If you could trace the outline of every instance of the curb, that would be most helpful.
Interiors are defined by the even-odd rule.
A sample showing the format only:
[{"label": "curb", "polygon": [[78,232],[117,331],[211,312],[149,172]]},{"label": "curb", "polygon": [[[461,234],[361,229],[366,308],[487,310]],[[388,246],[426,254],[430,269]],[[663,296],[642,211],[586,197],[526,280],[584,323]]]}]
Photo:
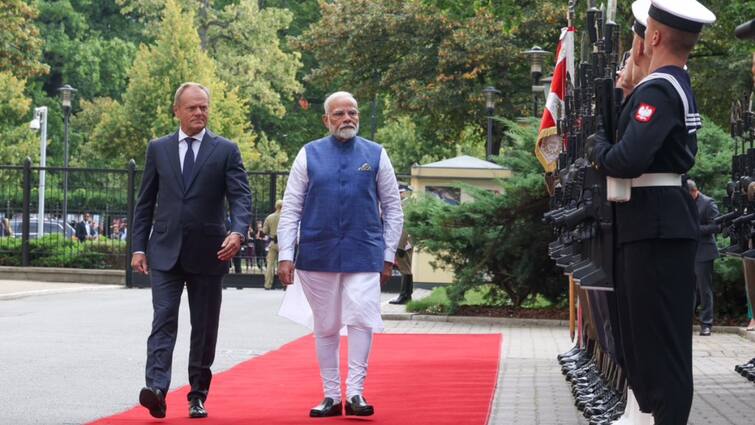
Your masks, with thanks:
[{"label": "curb", "polygon": [[121,289],[124,287],[120,285],[102,284],[83,284],[87,286],[78,286],[70,288],[63,288],[43,289],[37,290],[16,292],[4,294],[0,294],[0,300],[12,300],[34,296],[59,294],[73,292],[81,292],[101,290],[112,289]]},{"label": "curb", "polygon": [[125,270],[93,269],[61,268],[45,267],[29,267],[7,266],[0,266],[0,272],[4,280],[21,280],[62,283],[74,283],[97,284],[118,285],[125,286]]},{"label": "curb", "polygon": [[494,325],[538,327],[568,327],[568,321],[551,319],[536,319],[518,318],[496,317],[459,316],[441,315],[433,315],[410,313],[385,313],[380,316],[385,320],[406,321],[413,321],[443,322],[454,323],[471,324]]},{"label": "curb", "polygon": [[[548,319],[538,319],[495,317],[458,316],[444,315],[434,315],[411,313],[383,313],[381,316],[383,320],[400,321],[415,321],[440,322],[470,324],[499,325],[518,327],[568,327],[569,322],[564,320]],[[745,327],[727,326],[717,326],[713,328],[715,333],[737,334],[739,336],[750,341],[755,342],[755,332],[751,331],[747,331]],[[693,332],[697,332],[697,326],[694,326]]]}]

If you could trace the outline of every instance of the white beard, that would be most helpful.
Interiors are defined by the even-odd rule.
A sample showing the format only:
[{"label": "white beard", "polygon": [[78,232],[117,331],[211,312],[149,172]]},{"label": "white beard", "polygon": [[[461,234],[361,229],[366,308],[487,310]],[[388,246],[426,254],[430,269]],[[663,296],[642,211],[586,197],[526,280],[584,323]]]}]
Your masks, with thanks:
[{"label": "white beard", "polygon": [[358,132],[359,128],[358,125],[354,128],[344,128],[337,130],[333,133],[332,134],[337,138],[344,140],[348,140],[354,137],[355,137]]}]

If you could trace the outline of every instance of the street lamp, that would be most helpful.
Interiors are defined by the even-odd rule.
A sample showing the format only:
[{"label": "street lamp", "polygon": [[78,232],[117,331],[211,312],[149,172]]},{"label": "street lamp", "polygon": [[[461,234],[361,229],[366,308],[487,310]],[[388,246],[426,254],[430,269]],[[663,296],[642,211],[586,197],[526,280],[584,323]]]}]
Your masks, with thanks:
[{"label": "street lamp", "polygon": [[34,117],[29,125],[32,130],[40,130],[40,171],[38,197],[38,215],[37,220],[38,224],[37,233],[37,237],[40,238],[44,235],[45,185],[46,152],[47,140],[47,122],[48,108],[45,106],[34,108]]},{"label": "street lamp", "polygon": [[521,53],[526,55],[530,63],[530,70],[532,78],[533,104],[533,116],[537,116],[538,104],[538,97],[535,93],[539,84],[542,73],[542,69],[545,56],[549,55],[551,53],[544,50],[538,46],[533,46],[532,48]]},{"label": "street lamp", "polygon": [[63,222],[64,235],[67,228],[68,200],[68,181],[69,135],[69,122],[72,106],[71,102],[74,94],[77,90],[69,85],[67,84],[57,90],[61,93],[62,104],[64,112],[64,177],[63,218],[62,216]]},{"label": "street lamp", "polygon": [[[501,92],[492,86],[490,86],[483,89],[482,92],[485,97],[485,101],[487,120],[487,134],[486,155],[486,159],[490,160],[493,154],[494,149],[493,144],[493,119],[497,98]],[[496,156],[498,153],[496,148]]]}]

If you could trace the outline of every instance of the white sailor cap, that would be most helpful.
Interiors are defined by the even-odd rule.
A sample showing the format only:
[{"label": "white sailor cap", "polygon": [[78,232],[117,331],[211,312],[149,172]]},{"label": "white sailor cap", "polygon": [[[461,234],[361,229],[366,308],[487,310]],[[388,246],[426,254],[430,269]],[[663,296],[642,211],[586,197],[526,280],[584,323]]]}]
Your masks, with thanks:
[{"label": "white sailor cap", "polygon": [[696,0],[651,0],[651,5],[647,14],[657,21],[670,27],[683,31],[693,33],[698,33],[702,30],[703,26],[715,22],[716,18],[712,12]]},{"label": "white sailor cap", "polygon": [[650,7],[651,1],[649,0],[637,0],[632,3],[632,9],[633,15],[635,20],[632,27],[633,32],[643,39],[645,36],[645,31],[647,26],[648,12]]}]

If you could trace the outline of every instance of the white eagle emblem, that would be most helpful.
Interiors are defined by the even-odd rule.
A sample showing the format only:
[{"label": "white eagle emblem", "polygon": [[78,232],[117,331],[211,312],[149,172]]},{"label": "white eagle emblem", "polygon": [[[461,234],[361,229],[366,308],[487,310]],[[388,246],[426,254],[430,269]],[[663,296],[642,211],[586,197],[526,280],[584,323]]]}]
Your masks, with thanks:
[{"label": "white eagle emblem", "polygon": [[636,112],[635,116],[635,120],[642,123],[646,123],[650,121],[656,109],[654,106],[645,103],[641,103]]}]

